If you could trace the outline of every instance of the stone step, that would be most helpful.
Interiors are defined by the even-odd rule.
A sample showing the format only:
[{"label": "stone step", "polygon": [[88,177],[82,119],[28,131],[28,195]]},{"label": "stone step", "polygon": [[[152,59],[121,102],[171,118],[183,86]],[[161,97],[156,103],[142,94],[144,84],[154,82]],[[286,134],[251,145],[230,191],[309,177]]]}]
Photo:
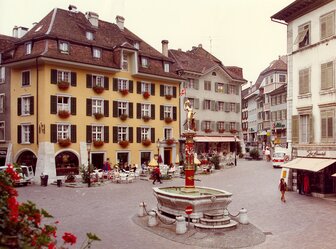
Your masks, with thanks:
[{"label": "stone step", "polygon": [[207,219],[220,219],[224,218],[224,211],[218,211],[214,212],[208,212],[203,214],[203,217]]},{"label": "stone step", "polygon": [[196,223],[194,225],[195,228],[206,229],[216,230],[217,229],[228,230],[236,228],[236,227],[238,223],[235,221],[231,220],[229,224],[221,225],[208,225],[204,224]]},{"label": "stone step", "polygon": [[204,218],[200,218],[200,222],[201,224],[212,225],[222,225],[230,223],[230,217],[223,217],[225,218],[215,219],[210,219]]}]

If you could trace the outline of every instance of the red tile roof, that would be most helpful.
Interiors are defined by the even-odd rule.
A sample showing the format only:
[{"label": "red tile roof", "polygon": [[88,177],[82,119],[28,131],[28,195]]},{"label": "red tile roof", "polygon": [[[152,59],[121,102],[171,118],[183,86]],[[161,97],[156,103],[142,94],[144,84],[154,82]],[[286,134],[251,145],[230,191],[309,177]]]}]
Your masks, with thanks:
[{"label": "red tile roof", "polygon": [[0,34],[0,52],[7,50],[14,46],[14,44],[17,39],[17,38],[12,37],[3,35]]}]

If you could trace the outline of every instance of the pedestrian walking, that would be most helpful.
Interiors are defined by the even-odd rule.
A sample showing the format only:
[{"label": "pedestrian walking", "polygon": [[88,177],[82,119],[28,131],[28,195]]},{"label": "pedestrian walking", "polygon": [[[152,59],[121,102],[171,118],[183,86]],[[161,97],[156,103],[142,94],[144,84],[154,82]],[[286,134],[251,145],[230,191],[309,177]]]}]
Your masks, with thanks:
[{"label": "pedestrian walking", "polygon": [[283,177],[282,179],[281,177],[279,185],[279,189],[281,193],[281,201],[286,202],[285,198],[285,194],[287,187],[287,185]]},{"label": "pedestrian walking", "polygon": [[160,182],[160,184],[162,184],[161,179],[161,174],[159,166],[155,166],[157,167],[153,170],[153,176],[154,180],[153,183],[154,185],[156,181]]}]

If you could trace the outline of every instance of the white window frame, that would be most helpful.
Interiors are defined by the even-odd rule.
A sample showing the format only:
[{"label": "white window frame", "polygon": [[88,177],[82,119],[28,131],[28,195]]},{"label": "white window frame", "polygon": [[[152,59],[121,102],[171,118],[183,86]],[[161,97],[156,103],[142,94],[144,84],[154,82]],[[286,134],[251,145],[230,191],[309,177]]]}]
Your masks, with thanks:
[{"label": "white window frame", "polygon": [[129,111],[128,113],[129,106],[129,102],[125,101],[118,101],[118,112],[119,116],[124,115],[122,114],[128,115]]},{"label": "white window frame", "polygon": [[233,94],[237,95],[237,86],[235,85],[228,84],[228,94]]},{"label": "white window frame", "polygon": [[[297,44],[298,48],[302,48],[311,44],[310,34],[311,32],[311,23],[310,22],[303,24],[299,26],[298,27],[298,34],[294,42],[294,44]],[[303,41],[304,41],[306,36],[307,36],[307,40],[304,44]]]},{"label": "white window frame", "polygon": [[225,122],[223,121],[218,121],[217,126],[219,130],[224,130],[225,128]]},{"label": "white window frame", "polygon": [[141,117],[142,117],[146,116],[151,117],[151,104],[141,104]]},{"label": "white window frame", "polygon": [[[24,87],[30,86],[31,82],[31,71],[29,70],[25,70],[21,72],[21,86]],[[29,78],[28,82],[24,82],[24,77],[22,76],[26,73],[28,73],[29,77]]]},{"label": "white window frame", "polygon": [[96,98],[92,98],[92,114],[101,113],[99,114],[104,114],[104,100],[102,99]]},{"label": "white window frame", "polygon": [[230,102],[229,105],[229,111],[232,112],[236,112],[236,103],[234,103]]},{"label": "white window frame", "polygon": [[164,127],[164,132],[163,130],[164,138],[165,140],[170,139],[174,138],[173,137],[173,128],[169,127]]},{"label": "white window frame", "polygon": [[216,92],[221,93],[225,93],[225,89],[224,91],[225,87],[225,84],[223,83],[218,82],[216,85],[217,85],[217,87]]},{"label": "white window frame", "polygon": [[[3,142],[4,142],[6,138],[5,137],[5,121],[0,121],[0,141]],[[1,134],[3,134],[3,138],[2,139]],[[1,131],[2,129],[2,133]]]},{"label": "white window frame", "polygon": [[207,91],[211,91],[211,81],[205,80],[204,83],[204,90]]},{"label": "white window frame", "polygon": [[70,84],[71,80],[71,71],[63,70],[57,70],[57,82],[60,82],[62,81],[69,82]]},{"label": "white window frame", "polygon": [[26,43],[25,44],[25,51],[26,55],[27,55],[31,54],[32,50],[32,43],[30,42]]},{"label": "white window frame", "polygon": [[187,88],[191,88],[195,89],[195,83],[194,79],[190,78],[188,78],[186,82]]},{"label": "white window frame", "polygon": [[57,126],[57,137],[58,141],[60,139],[70,139],[71,137],[71,125],[68,123],[58,123]]},{"label": "white window frame", "polygon": [[127,54],[124,50],[122,53],[121,59],[122,71],[129,71],[129,57],[128,52]]},{"label": "white window frame", "polygon": [[169,95],[173,96],[173,86],[169,85],[164,85],[164,95],[167,96],[165,95]]},{"label": "white window frame", "polygon": [[93,86],[97,86],[104,87],[104,77],[103,75],[99,75],[93,74],[92,77],[92,84]]},{"label": "white window frame", "polygon": [[151,83],[147,82],[143,82],[142,80],[141,85],[141,93],[145,93],[146,92],[151,93]]},{"label": "white window frame", "polygon": [[229,122],[229,129],[231,130],[235,130],[236,128],[236,122]]},{"label": "white window frame", "polygon": [[204,100],[204,105],[203,103],[204,110],[211,110],[211,100],[205,99]]},{"label": "white window frame", "polygon": [[164,72],[169,72],[170,66],[169,68],[169,63],[165,62],[164,65]]},{"label": "white window frame", "polygon": [[118,88],[119,92],[121,90],[128,90],[129,88],[129,80],[120,78],[118,78]]},{"label": "white window frame", "polygon": [[0,67],[0,84],[6,83],[5,82],[5,67]]},{"label": "white window frame", "polygon": [[64,41],[60,41],[59,44],[59,46],[58,46],[61,53],[63,53],[68,54],[69,52],[69,43]]},{"label": "white window frame", "polygon": [[[286,83],[287,82],[287,78],[286,74],[280,74],[279,77],[279,82],[282,83]],[[283,80],[281,79],[284,78]]]},{"label": "white window frame", "polygon": [[[62,111],[66,111],[70,112],[71,110],[71,100],[70,96],[64,95],[57,95],[57,112]],[[67,99],[68,103],[66,103],[65,99]],[[61,100],[63,101],[60,101]]]},{"label": "white window frame", "polygon": [[205,130],[211,130],[211,121],[206,120],[206,122],[205,120],[203,125]]},{"label": "white window frame", "polygon": [[21,127],[21,144],[30,144],[30,124],[22,124],[20,125]]},{"label": "white window frame", "polygon": [[143,67],[147,68],[148,66],[148,58],[144,57],[141,58],[141,63],[142,67]]},{"label": "white window frame", "polygon": [[104,141],[104,126],[102,125],[92,125],[92,141]]},{"label": "white window frame", "polygon": [[304,144],[308,144],[309,142],[309,121],[310,123],[309,118],[311,116],[307,115],[300,115],[299,124],[299,139],[300,143]]},{"label": "white window frame", "polygon": [[217,102],[218,110],[219,111],[225,111],[225,103],[226,102],[220,101]]},{"label": "white window frame", "polygon": [[32,96],[22,96],[21,99],[21,116],[26,116],[30,115],[30,107],[31,103],[30,102],[30,97]]},{"label": "white window frame", "polygon": [[119,142],[123,140],[127,140],[128,142],[129,138],[129,127],[125,126],[118,126],[118,142]]},{"label": "white window frame", "polygon": [[169,118],[167,117],[173,118],[173,107],[168,105],[164,105],[164,118]]},{"label": "white window frame", "polygon": [[4,113],[5,111],[5,95],[6,94],[2,93],[0,95],[0,113]]},{"label": "white window frame", "polygon": [[94,36],[92,32],[88,31],[86,31],[86,36],[87,40],[93,40],[94,38]]},{"label": "white window frame", "polygon": [[151,128],[149,127],[141,127],[141,141],[144,140],[151,140]]},{"label": "white window frame", "polygon": [[96,58],[101,58],[101,49],[97,48],[93,48],[93,57]]}]

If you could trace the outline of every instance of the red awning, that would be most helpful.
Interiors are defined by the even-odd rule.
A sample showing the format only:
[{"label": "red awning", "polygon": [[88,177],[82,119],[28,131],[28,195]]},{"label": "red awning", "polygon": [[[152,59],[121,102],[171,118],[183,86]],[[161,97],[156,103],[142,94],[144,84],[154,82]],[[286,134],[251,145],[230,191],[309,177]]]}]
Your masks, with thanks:
[{"label": "red awning", "polygon": [[[194,137],[194,141],[197,142],[234,142],[235,140],[234,136],[224,137],[210,137],[206,136],[204,137]],[[236,142],[240,142],[240,139],[238,138],[236,138]]]}]

